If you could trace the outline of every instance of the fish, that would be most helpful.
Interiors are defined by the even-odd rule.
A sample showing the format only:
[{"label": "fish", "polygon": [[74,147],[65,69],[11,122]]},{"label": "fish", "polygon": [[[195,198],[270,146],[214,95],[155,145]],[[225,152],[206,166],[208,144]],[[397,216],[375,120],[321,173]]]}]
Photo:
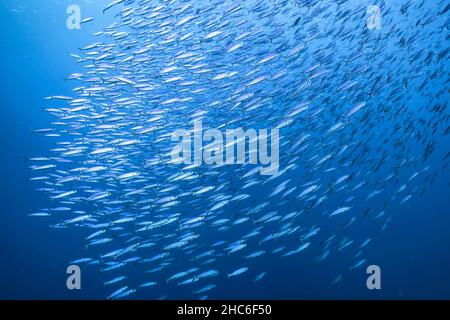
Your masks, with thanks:
[{"label": "fish", "polygon": [[344,206],[346,207],[342,207],[335,210],[329,215],[330,217],[341,214],[342,213],[349,211],[351,208],[352,207]]},{"label": "fish", "polygon": [[335,285],[341,281],[343,277],[342,274],[340,274],[336,276],[330,283],[330,285]]},{"label": "fish", "polygon": [[175,274],[168,278],[166,282],[168,283],[169,281],[178,279],[186,276],[199,270],[200,269],[196,267],[185,271],[179,272]]},{"label": "fish", "polygon": [[350,267],[350,270],[352,270],[361,266],[366,262],[366,259],[362,259],[358,261],[355,264]]},{"label": "fish", "polygon": [[217,286],[214,284],[211,284],[207,285],[200,289],[192,292],[194,293],[192,294],[198,294],[206,292],[211,290],[215,288]]},{"label": "fish", "polygon": [[125,280],[128,277],[124,276],[120,276],[118,277],[117,277],[105,282],[104,283],[105,286],[108,285],[114,284],[121,281]]},{"label": "fish", "polygon": [[148,281],[146,282],[145,282],[139,285],[138,287],[144,288],[142,287],[148,287],[157,285],[157,282],[153,281]]},{"label": "fish", "polygon": [[357,104],[350,110],[348,112],[346,115],[346,117],[350,117],[351,116],[357,112],[365,106],[366,104],[365,102],[361,102]]},{"label": "fish", "polygon": [[253,282],[257,282],[261,280],[266,274],[266,272],[262,272],[256,276],[253,281]]},{"label": "fish", "polygon": [[242,267],[238,269],[236,269],[236,270],[232,272],[227,275],[228,279],[230,277],[233,277],[241,274],[247,271],[248,269],[248,267]]},{"label": "fish", "polygon": [[264,250],[258,250],[260,251],[256,251],[244,257],[244,258],[249,259],[257,257],[262,255],[266,253],[265,252]]}]

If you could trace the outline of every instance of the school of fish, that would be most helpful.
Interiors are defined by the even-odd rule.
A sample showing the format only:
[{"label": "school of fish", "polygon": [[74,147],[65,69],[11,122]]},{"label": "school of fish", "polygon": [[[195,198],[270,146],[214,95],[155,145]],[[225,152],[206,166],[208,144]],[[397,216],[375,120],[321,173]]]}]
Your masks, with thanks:
[{"label": "school of fish", "polygon": [[[327,257],[337,254],[349,255],[349,273],[367,264],[365,252],[394,217],[394,213],[425,192],[439,176],[447,177],[450,158],[449,146],[448,73],[450,3],[446,1],[377,1],[382,17],[381,30],[367,28],[367,4],[349,0],[211,0],[207,1],[157,0],[114,0],[100,13],[114,15],[115,22],[94,34],[98,41],[88,44],[72,55],[83,71],[66,76],[74,83],[72,96],[58,95],[47,97],[45,110],[56,119],[46,128],[33,130],[33,135],[42,135],[54,140],[54,147],[43,155],[26,159],[32,183],[49,197],[48,207],[37,209],[30,216],[45,217],[53,228],[78,228],[85,237],[86,257],[74,257],[73,264],[99,266],[109,299],[129,298],[141,291],[151,299],[170,299],[169,288],[188,287],[194,299],[210,299],[219,281],[248,278],[259,287],[271,274],[256,260],[269,255],[279,265],[308,258],[312,264],[326,263]],[[280,170],[272,176],[260,175],[260,165],[185,165],[172,163],[170,153],[174,145],[170,135],[177,129],[191,129],[194,119],[201,119],[206,128],[278,128],[280,132]],[[365,225],[371,234],[350,233]],[[336,285],[344,276],[342,271],[329,284]]]}]

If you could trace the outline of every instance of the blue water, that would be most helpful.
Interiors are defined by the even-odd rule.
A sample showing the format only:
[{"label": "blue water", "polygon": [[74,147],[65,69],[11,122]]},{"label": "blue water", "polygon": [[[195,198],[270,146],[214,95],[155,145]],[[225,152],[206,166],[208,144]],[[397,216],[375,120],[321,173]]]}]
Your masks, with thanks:
[{"label": "blue water", "polygon": [[[101,10],[109,1],[80,1],[84,16],[93,16],[96,20],[83,26],[81,30],[67,30],[66,25],[66,8],[72,1],[58,0],[2,0],[0,4],[0,65],[0,102],[0,149],[2,153],[0,160],[1,179],[0,186],[0,299],[102,299],[110,293],[102,284],[102,275],[96,266],[87,266],[82,268],[82,289],[70,291],[66,287],[66,268],[71,260],[84,256],[85,252],[83,238],[89,234],[75,229],[51,229],[45,220],[30,218],[28,214],[48,205],[50,200],[43,194],[34,191],[31,183],[26,180],[30,173],[24,164],[24,158],[41,154],[54,146],[49,139],[29,134],[32,129],[46,128],[53,119],[43,109],[47,102],[42,98],[53,95],[70,95],[74,84],[64,80],[68,74],[80,71],[80,67],[69,54],[94,41],[91,34],[114,21],[114,15],[102,15]],[[366,299],[401,299],[405,298],[450,299],[450,200],[448,172],[443,172],[422,197],[416,195],[404,206],[397,208],[387,229],[372,240],[365,255],[369,264],[380,265],[382,272],[382,290],[367,290],[365,267],[348,271],[349,257],[344,254],[332,255],[322,263],[314,266],[307,260],[273,260],[270,255],[249,263],[263,265],[267,275],[263,282],[255,285],[248,281],[220,279],[210,298],[299,299],[321,298],[332,299],[361,298]],[[189,289],[183,289],[167,293],[170,298],[182,298],[188,295]],[[337,273],[343,273],[343,280],[333,287],[328,285]],[[134,298],[157,298],[157,296],[138,293]],[[352,232],[366,232],[354,228]],[[439,161],[430,165],[440,166]]]}]

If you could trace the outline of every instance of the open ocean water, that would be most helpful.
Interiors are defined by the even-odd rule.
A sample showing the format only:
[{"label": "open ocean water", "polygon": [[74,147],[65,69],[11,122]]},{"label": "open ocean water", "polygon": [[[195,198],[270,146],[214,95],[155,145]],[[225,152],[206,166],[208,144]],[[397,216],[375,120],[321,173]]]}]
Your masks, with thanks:
[{"label": "open ocean water", "polygon": [[[306,299],[450,299],[449,91],[449,1],[313,1],[282,0],[216,1],[132,1],[1,0],[0,7],[1,146],[0,299]],[[240,164],[174,164],[169,155],[177,142],[170,137],[177,130],[192,130],[195,120],[202,121],[204,129],[215,128],[215,139],[228,128],[267,129],[270,135],[279,130],[279,151],[269,144],[272,163],[279,165],[276,171],[264,176],[261,170],[268,163]],[[69,290],[66,284],[68,265],[77,265],[81,272],[81,289]],[[366,283],[368,265],[379,266],[381,289],[369,290]],[[214,156],[227,146],[219,143]],[[193,145],[192,154],[204,151]]]}]

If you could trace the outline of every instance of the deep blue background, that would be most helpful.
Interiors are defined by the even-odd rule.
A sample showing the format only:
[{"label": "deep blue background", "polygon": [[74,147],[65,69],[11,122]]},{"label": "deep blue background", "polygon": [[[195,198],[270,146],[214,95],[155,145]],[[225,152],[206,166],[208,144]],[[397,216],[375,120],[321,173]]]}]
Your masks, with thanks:
[{"label": "deep blue background", "polygon": [[[43,194],[33,191],[31,185],[26,179],[28,173],[23,161],[24,157],[44,154],[52,146],[49,139],[31,136],[29,130],[48,127],[52,119],[42,110],[47,106],[44,97],[57,94],[70,96],[72,84],[63,80],[67,75],[80,70],[68,53],[77,53],[78,48],[94,42],[91,34],[112,22],[113,15],[102,16],[101,9],[108,1],[80,2],[83,17],[94,16],[96,20],[86,25],[80,30],[67,30],[66,25],[66,8],[72,1],[60,0],[2,0],[0,4],[0,65],[0,148],[1,152],[0,165],[1,174],[0,191],[0,298],[15,299],[68,299],[103,298],[107,294],[102,285],[100,273],[95,266],[83,269],[81,291],[68,291],[65,286],[66,276],[65,271],[69,261],[84,256],[83,238],[77,230],[69,229],[59,230],[49,229],[45,220],[29,218],[28,214],[46,205],[48,200]],[[348,274],[339,285],[328,288],[329,281],[338,273],[332,269],[347,263],[345,256],[331,256],[325,263],[314,268],[306,263],[275,265],[268,259],[259,261],[266,264],[269,276],[256,291],[250,284],[241,284],[235,279],[228,281],[228,285],[220,285],[211,297],[254,298],[450,298],[450,197],[447,176],[438,179],[431,189],[421,198],[414,198],[406,205],[393,214],[393,220],[385,232],[372,242],[367,257],[369,263],[380,265],[382,269],[382,291],[367,291],[365,270],[360,268]]]}]

